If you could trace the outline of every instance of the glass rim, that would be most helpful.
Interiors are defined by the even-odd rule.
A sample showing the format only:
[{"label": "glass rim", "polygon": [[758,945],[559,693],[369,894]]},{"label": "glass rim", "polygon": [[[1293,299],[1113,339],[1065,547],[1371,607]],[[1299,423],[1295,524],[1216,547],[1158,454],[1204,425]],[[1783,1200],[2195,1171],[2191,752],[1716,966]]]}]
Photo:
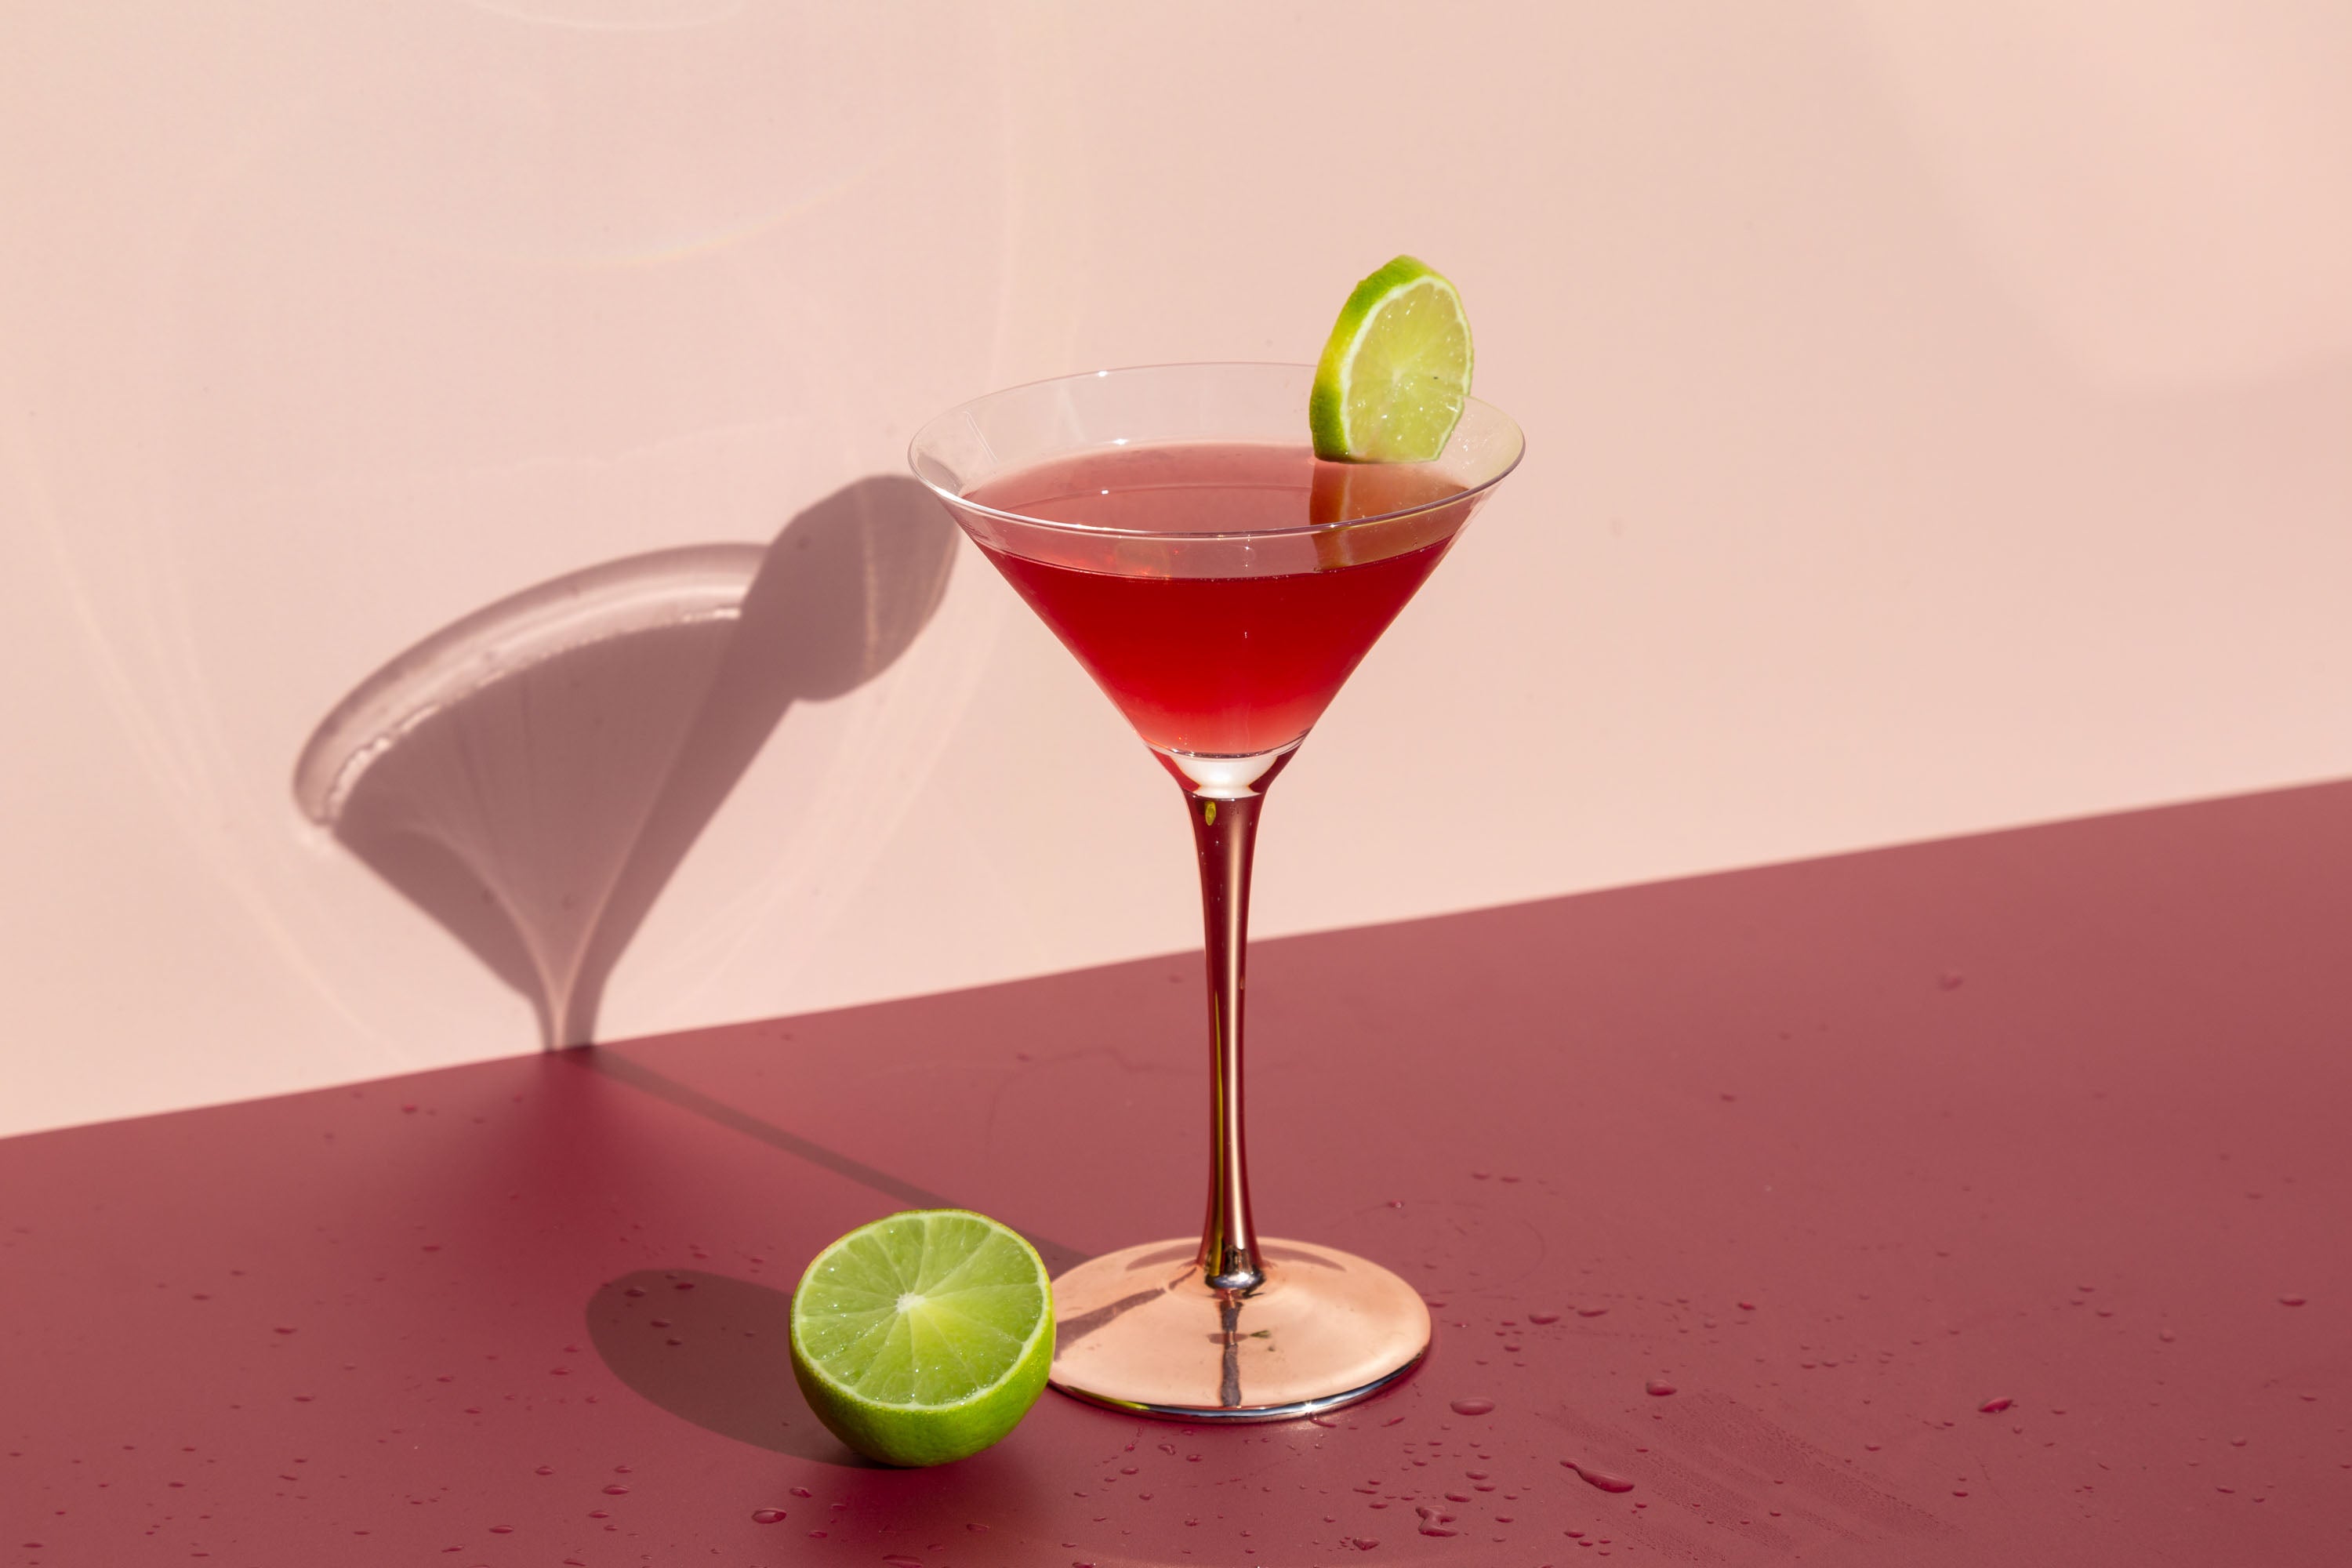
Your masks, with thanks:
[{"label": "glass rim", "polygon": [[979,503],[937,481],[923,461],[927,437],[935,429],[988,402],[1017,393],[1064,384],[1076,384],[1121,375],[1156,372],[1265,369],[1301,372],[1311,381],[1317,366],[1277,361],[1168,362],[1107,368],[1043,378],[997,389],[956,405],[925,421],[909,439],[906,460],[914,479],[950,507],[1026,527],[1094,537],[1160,541],[1223,541],[1308,537],[1345,529],[1357,529],[1428,514],[1480,499],[1511,474],[1526,456],[1525,433],[1510,416],[1493,404],[1465,394],[1464,415],[1475,408],[1502,424],[1515,439],[1508,461],[1464,489],[1413,506],[1359,517],[1269,529],[1186,531],[1136,529],[1052,520]]}]

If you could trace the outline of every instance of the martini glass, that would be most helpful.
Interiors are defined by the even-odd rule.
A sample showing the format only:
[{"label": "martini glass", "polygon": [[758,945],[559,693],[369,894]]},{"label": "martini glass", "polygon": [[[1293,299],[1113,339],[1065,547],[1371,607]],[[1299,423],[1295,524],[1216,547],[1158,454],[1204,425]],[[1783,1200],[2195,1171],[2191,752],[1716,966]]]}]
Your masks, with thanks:
[{"label": "martini glass", "polygon": [[1131,1247],[1082,1263],[1053,1282],[1058,1334],[1052,1383],[1076,1397],[1137,1413],[1198,1420],[1281,1420],[1341,1405],[1375,1393],[1412,1370],[1430,1342],[1429,1311],[1417,1291],[1383,1267],[1325,1246],[1259,1236],[1253,1225],[1244,1153],[1242,1082],[1247,901],[1255,834],[1265,793],[1342,684],[1523,452],[1521,432],[1500,410],[1471,399],[1444,453],[1428,464],[1318,463],[1304,439],[1312,367],[1218,363],[1099,372],[1001,391],[940,415],[916,434],[908,454],[913,472],[946,503],[971,539],[1091,674],[1181,787],[1198,852],[1204,914],[1211,1064],[1209,1193],[1202,1236]]}]

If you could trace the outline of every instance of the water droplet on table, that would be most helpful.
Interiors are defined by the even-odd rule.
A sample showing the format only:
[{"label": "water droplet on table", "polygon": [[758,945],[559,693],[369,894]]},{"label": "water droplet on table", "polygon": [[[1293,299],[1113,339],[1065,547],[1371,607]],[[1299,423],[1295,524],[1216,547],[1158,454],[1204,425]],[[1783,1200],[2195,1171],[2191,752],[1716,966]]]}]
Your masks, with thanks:
[{"label": "water droplet on table", "polygon": [[1628,1479],[1585,1466],[1570,1459],[1561,1459],[1560,1464],[1578,1475],[1589,1484],[1605,1492],[1622,1493],[1633,1489],[1635,1483]]}]

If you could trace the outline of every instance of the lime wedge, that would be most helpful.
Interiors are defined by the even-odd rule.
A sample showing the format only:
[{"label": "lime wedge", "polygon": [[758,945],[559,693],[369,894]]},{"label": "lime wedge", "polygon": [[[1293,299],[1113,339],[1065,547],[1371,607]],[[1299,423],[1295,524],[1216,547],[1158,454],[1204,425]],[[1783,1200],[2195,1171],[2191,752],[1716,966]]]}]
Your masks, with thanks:
[{"label": "lime wedge", "polygon": [[1315,453],[1323,459],[1364,462],[1422,462],[1438,458],[1462,413],[1474,369],[1471,336],[1459,295],[1445,278],[1412,257],[1400,256],[1359,283],[1345,304],[1320,359],[1310,398],[1309,417]]},{"label": "lime wedge", "polygon": [[793,1372],[814,1412],[842,1442],[868,1458],[907,1467],[937,1465],[973,1455],[1006,1436],[1033,1405],[1045,1384],[1054,1346],[1050,1280],[1037,1253],[1017,1232],[982,1215],[961,1209],[904,1212],[865,1226],[831,1244],[810,1264],[792,1301],[791,1346]]}]

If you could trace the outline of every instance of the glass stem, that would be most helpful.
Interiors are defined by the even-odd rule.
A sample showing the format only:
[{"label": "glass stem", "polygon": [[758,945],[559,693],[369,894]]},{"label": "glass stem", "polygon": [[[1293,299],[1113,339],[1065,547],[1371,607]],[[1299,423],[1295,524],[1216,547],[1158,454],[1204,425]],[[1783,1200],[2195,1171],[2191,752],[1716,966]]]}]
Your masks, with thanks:
[{"label": "glass stem", "polygon": [[1249,793],[1232,799],[1209,799],[1186,792],[1199,860],[1202,895],[1209,1003],[1212,1092],[1211,1181],[1199,1262],[1210,1288],[1245,1293],[1264,1283],[1265,1271],[1251,1218],[1246,1173],[1243,1098],[1243,1059],[1248,899],[1254,845],[1262,794]]}]

